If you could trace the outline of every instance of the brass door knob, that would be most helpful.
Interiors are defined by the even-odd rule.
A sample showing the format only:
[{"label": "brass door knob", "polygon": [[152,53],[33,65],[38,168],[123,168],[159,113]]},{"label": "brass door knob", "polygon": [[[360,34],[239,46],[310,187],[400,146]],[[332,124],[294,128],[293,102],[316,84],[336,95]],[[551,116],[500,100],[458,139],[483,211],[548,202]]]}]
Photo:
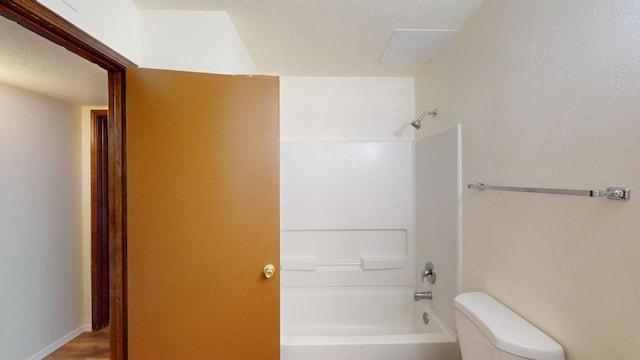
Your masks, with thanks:
[{"label": "brass door knob", "polygon": [[274,265],[270,264],[268,264],[264,266],[263,270],[264,276],[268,279],[274,276],[275,272],[275,268]]}]

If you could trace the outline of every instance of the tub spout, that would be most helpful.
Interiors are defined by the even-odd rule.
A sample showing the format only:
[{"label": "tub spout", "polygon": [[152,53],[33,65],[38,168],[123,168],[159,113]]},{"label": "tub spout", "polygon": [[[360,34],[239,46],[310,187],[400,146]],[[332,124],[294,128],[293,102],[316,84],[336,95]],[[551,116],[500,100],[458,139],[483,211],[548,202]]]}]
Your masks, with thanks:
[{"label": "tub spout", "polygon": [[414,292],[414,296],[413,297],[414,301],[427,300],[431,300],[433,296],[431,291],[424,291],[422,292]]}]

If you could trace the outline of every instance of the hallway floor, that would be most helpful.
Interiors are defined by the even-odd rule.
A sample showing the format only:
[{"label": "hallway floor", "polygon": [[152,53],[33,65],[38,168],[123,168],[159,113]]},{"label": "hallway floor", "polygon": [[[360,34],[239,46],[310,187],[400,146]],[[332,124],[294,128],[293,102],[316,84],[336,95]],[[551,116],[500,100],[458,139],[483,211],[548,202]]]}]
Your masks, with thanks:
[{"label": "hallway floor", "polygon": [[108,327],[96,332],[86,332],[76,338],[44,359],[46,360],[108,360],[109,358],[110,334],[109,327]]}]

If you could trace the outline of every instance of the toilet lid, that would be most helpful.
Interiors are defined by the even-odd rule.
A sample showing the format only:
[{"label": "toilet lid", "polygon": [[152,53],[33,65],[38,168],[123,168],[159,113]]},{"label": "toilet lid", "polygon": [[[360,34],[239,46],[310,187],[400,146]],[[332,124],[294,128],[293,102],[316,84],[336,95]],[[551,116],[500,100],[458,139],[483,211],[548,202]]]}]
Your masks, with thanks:
[{"label": "toilet lid", "polygon": [[460,294],[454,299],[454,307],[472,321],[498,349],[527,359],[546,360],[564,360],[564,354],[562,346],[530,323],[502,304],[487,294],[479,292]]}]

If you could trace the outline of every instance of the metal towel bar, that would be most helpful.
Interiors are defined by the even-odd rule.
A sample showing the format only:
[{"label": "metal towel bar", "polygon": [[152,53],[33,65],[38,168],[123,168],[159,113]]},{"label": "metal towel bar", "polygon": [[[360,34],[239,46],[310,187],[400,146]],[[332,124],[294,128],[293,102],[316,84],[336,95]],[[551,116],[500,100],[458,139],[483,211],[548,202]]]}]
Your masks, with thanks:
[{"label": "metal towel bar", "polygon": [[487,185],[481,182],[474,184],[469,184],[468,189],[487,190],[523,192],[553,194],[578,196],[599,197],[605,197],[616,200],[630,200],[631,189],[621,187],[608,187],[605,191],[599,190],[583,190],[561,189],[540,188],[522,187],[512,187]]}]

